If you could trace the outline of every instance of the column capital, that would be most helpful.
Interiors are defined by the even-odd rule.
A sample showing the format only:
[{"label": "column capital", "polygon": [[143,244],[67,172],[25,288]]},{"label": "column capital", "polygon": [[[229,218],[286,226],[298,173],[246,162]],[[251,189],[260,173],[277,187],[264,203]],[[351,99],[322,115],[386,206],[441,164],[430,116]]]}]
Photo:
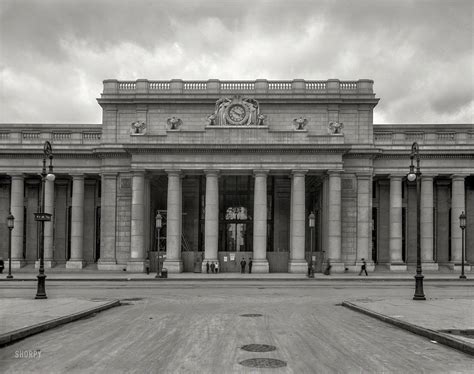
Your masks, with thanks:
[{"label": "column capital", "polygon": [[291,171],[291,175],[295,176],[296,175],[303,175],[303,176],[307,174],[308,170],[306,169],[296,169]]},{"label": "column capital", "polygon": [[103,178],[108,178],[110,179],[115,178],[119,175],[118,174],[117,172],[105,172],[101,173],[101,175]]},{"label": "column capital", "polygon": [[329,169],[328,171],[327,169],[327,174],[330,175],[338,175],[343,174],[341,173],[345,170],[339,169]]},{"label": "column capital", "polygon": [[269,170],[259,169],[257,170],[253,170],[253,174],[255,177],[258,176],[265,176],[266,178],[267,174],[268,176]]},{"label": "column capital", "polygon": [[469,174],[453,174],[450,176],[451,180],[465,180],[465,178],[469,176]]},{"label": "column capital", "polygon": [[358,180],[361,179],[370,179],[368,180],[372,179],[373,175],[370,173],[360,173],[356,174],[356,176]]},{"label": "column capital", "polygon": [[8,175],[10,176],[12,180],[15,179],[19,180],[19,179],[23,180],[25,178],[25,174],[23,173],[9,173]]},{"label": "column capital", "polygon": [[182,172],[180,169],[166,169],[165,171],[168,175],[169,176],[180,176]]},{"label": "column capital", "polygon": [[74,179],[84,179],[85,177],[86,176],[82,173],[69,173],[70,176]]},{"label": "column capital", "polygon": [[206,176],[211,175],[219,176],[220,172],[220,170],[216,169],[207,169],[203,170],[203,171]]},{"label": "column capital", "polygon": [[393,180],[400,179],[400,180],[406,177],[406,174],[390,174],[389,177],[390,180]]}]

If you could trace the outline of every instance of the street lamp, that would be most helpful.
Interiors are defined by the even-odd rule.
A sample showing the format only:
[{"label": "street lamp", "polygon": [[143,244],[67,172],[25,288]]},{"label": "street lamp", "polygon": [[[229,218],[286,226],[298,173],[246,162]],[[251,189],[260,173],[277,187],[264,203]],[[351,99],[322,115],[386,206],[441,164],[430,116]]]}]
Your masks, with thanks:
[{"label": "street lamp", "polygon": [[12,274],[11,273],[11,236],[12,230],[14,227],[14,216],[13,216],[10,211],[9,214],[7,217],[7,223],[9,231],[9,246],[8,244],[9,268],[7,278],[9,279],[13,278]]},{"label": "street lamp", "polygon": [[162,217],[161,215],[158,211],[155,217],[155,224],[157,235],[157,246],[158,264],[157,273],[155,277],[156,278],[161,278],[160,259],[160,241],[159,243],[160,235],[160,230],[162,226]]},{"label": "street lamp", "polygon": [[314,278],[314,273],[313,254],[313,234],[315,226],[315,215],[312,211],[308,216],[310,231],[310,254],[311,258],[310,263],[310,269],[308,275],[309,277]]},{"label": "street lamp", "polygon": [[[423,280],[424,276],[422,275],[421,256],[420,231],[421,209],[420,205],[421,203],[421,181],[420,160],[419,147],[416,141],[412,144],[410,158],[411,162],[409,172],[407,176],[408,181],[412,183],[416,181],[417,212],[417,262],[415,280],[415,293],[413,299],[416,300],[426,300],[423,289]],[[416,172],[414,166],[413,161],[416,156]]]},{"label": "street lamp", "polygon": [[[46,299],[47,297],[45,289],[45,279],[46,277],[44,273],[44,222],[51,221],[52,214],[45,212],[45,184],[46,180],[54,183],[55,177],[53,173],[53,167],[52,163],[53,157],[52,148],[49,141],[45,141],[43,149],[43,160],[41,178],[42,197],[40,207],[40,212],[34,213],[35,221],[40,221],[40,229],[41,233],[39,246],[40,250],[40,261],[37,289],[37,293],[34,299]],[[48,157],[50,161],[48,174],[46,171],[46,160]]]},{"label": "street lamp", "polygon": [[464,272],[465,252],[465,240],[464,231],[466,227],[466,216],[463,210],[460,216],[459,215],[460,227],[462,231],[462,270],[461,274],[459,278],[462,279],[466,279],[465,273]]}]

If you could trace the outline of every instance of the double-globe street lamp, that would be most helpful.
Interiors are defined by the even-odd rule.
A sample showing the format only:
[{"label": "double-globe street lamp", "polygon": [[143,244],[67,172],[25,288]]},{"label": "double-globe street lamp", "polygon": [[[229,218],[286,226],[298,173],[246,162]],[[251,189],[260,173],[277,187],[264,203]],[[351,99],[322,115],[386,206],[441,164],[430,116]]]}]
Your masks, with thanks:
[{"label": "double-globe street lamp", "polygon": [[[42,197],[40,207],[40,212],[34,213],[35,219],[36,221],[40,222],[40,231],[41,233],[39,246],[40,262],[37,287],[37,293],[34,299],[46,299],[47,297],[45,289],[45,280],[46,276],[44,273],[44,222],[51,221],[52,214],[45,212],[45,186],[46,180],[54,183],[55,177],[53,173],[53,167],[52,163],[53,157],[52,147],[49,141],[44,142],[43,155],[43,160],[41,178]],[[48,157],[50,161],[48,174],[46,171],[46,160]]]},{"label": "double-globe street lamp", "polygon": [[309,269],[308,276],[312,278],[314,278],[314,270],[315,272],[314,265],[315,267],[313,256],[313,234],[315,226],[315,213],[311,212],[308,217],[309,222],[310,234],[310,256],[311,256]]},{"label": "double-globe street lamp", "polygon": [[14,227],[14,216],[13,216],[10,211],[9,214],[7,217],[7,224],[9,231],[9,241],[8,250],[9,264],[9,268],[7,277],[8,279],[12,279],[13,277],[11,273],[11,239],[12,231]]},{"label": "double-globe street lamp", "polygon": [[463,210],[461,214],[459,217],[460,223],[460,227],[462,231],[462,255],[461,272],[460,279],[467,279],[465,273],[464,273],[465,253],[465,235],[464,231],[466,227],[466,216]]},{"label": "double-globe street lamp", "polygon": [[156,278],[161,278],[161,272],[160,265],[161,261],[160,250],[160,230],[162,226],[162,216],[158,211],[155,217],[155,224],[157,239],[157,267],[157,273],[155,277]]},{"label": "double-globe street lamp", "polygon": [[[415,280],[415,293],[413,299],[416,300],[426,300],[423,289],[423,280],[424,276],[422,275],[421,256],[420,231],[421,209],[420,205],[421,201],[421,181],[420,160],[419,147],[417,142],[412,143],[410,158],[411,162],[407,178],[410,183],[416,182],[416,189],[417,211],[416,215],[417,233],[417,242],[416,246],[417,250],[417,260]],[[416,158],[416,172],[413,162],[414,158]]]}]

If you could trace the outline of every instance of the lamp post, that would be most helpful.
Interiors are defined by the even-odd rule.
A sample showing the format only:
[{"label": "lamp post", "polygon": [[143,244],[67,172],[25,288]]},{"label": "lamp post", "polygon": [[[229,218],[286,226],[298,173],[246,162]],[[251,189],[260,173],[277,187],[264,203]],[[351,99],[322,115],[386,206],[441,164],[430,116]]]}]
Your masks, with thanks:
[{"label": "lamp post", "polygon": [[13,277],[11,273],[11,236],[12,230],[14,227],[14,216],[13,216],[10,211],[9,214],[7,217],[7,223],[9,231],[9,246],[8,244],[9,267],[8,274],[6,278],[10,279],[14,278]]},{"label": "lamp post", "polygon": [[[52,148],[50,142],[46,141],[43,148],[43,163],[41,177],[41,182],[42,194],[40,208],[40,212],[34,213],[35,221],[40,221],[40,229],[41,233],[39,246],[40,252],[40,261],[37,289],[37,293],[34,299],[46,299],[47,297],[45,289],[45,279],[46,277],[44,273],[44,221],[51,221],[52,214],[45,212],[45,184],[46,180],[54,183],[55,177],[53,173],[53,167],[52,163],[53,157]],[[48,157],[50,161],[48,174],[46,171],[46,160]]]},{"label": "lamp post", "polygon": [[161,261],[160,256],[160,241],[159,243],[160,237],[160,230],[162,226],[162,217],[161,215],[158,211],[155,217],[155,226],[157,234],[157,248],[158,262],[157,273],[155,277],[156,278],[160,278],[161,276],[161,270],[160,265]]},{"label": "lamp post", "polygon": [[465,236],[464,231],[466,227],[466,216],[463,210],[461,214],[459,217],[460,223],[460,227],[462,231],[462,263],[460,279],[466,279],[466,276],[464,272],[465,252]]},{"label": "lamp post", "polygon": [[[424,276],[422,275],[421,256],[420,231],[421,209],[420,205],[421,201],[421,179],[420,162],[419,147],[417,142],[413,142],[411,149],[410,160],[411,162],[409,171],[407,178],[409,182],[416,182],[416,189],[417,211],[416,218],[417,216],[417,260],[415,280],[415,293],[413,299],[416,300],[426,300],[423,289],[423,280]],[[414,158],[416,158],[416,172],[415,170],[413,162]]]},{"label": "lamp post", "polygon": [[310,263],[310,270],[308,276],[312,278],[314,278],[314,272],[313,253],[313,234],[315,226],[315,215],[312,211],[308,216],[310,231],[310,254],[311,258]]}]

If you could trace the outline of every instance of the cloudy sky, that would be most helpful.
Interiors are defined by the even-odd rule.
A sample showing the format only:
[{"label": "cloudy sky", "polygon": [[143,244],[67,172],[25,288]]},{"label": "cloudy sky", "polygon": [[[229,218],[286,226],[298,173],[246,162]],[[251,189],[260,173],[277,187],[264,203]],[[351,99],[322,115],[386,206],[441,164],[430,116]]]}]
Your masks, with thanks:
[{"label": "cloudy sky", "polygon": [[96,100],[102,90],[102,80],[109,78],[163,80],[178,78],[189,80],[225,79],[250,80],[261,78],[272,80],[290,80],[296,78],[311,80],[370,78],[374,80],[376,94],[381,100],[375,111],[374,123],[474,123],[473,81],[474,77],[473,2],[469,0],[345,0],[323,1],[195,0],[0,0],[0,123],[101,123],[101,112]]}]

